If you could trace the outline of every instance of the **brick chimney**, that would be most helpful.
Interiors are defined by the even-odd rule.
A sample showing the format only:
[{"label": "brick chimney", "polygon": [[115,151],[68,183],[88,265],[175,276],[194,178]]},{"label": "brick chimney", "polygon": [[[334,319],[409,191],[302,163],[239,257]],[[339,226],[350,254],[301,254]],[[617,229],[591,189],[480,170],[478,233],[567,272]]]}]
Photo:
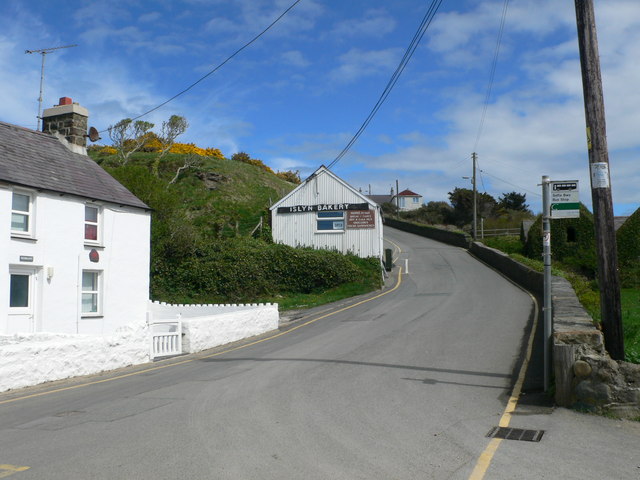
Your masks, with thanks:
[{"label": "brick chimney", "polygon": [[88,110],[77,103],[74,103],[70,97],[60,97],[59,104],[44,110],[42,118],[43,122],[43,132],[52,134],[57,132],[64,136],[70,144],[74,144],[86,149],[86,136],[88,128]]}]

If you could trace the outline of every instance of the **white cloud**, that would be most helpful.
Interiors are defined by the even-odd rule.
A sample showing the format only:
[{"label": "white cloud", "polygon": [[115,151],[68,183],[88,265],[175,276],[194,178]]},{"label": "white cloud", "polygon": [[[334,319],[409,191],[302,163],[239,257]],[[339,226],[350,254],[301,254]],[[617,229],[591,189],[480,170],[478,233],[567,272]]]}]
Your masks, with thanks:
[{"label": "white cloud", "polygon": [[365,51],[357,48],[353,48],[339,57],[340,65],[329,73],[329,78],[333,81],[341,83],[350,83],[362,77],[384,73],[391,73],[400,60],[402,52],[400,49],[394,48]]},{"label": "white cloud", "polygon": [[303,68],[308,66],[312,63],[305,58],[304,54],[298,50],[288,50],[290,51],[283,52],[281,56],[284,62],[290,65]]},{"label": "white cloud", "polygon": [[383,9],[371,9],[364,12],[361,18],[345,20],[337,23],[331,31],[328,36],[340,39],[355,37],[372,36],[379,37],[391,32],[395,29],[397,22]]}]

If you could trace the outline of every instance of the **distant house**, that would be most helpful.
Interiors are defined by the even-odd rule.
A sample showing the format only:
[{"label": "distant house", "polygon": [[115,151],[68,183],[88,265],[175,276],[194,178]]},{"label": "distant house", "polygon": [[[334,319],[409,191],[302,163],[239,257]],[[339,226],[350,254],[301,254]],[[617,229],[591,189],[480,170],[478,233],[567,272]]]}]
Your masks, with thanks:
[{"label": "distant house", "polygon": [[389,195],[367,195],[367,197],[378,205],[381,206],[386,203],[392,203],[393,197],[394,199],[393,192]]},{"label": "distant house", "polygon": [[397,205],[400,211],[409,211],[419,209],[423,203],[423,197],[420,195],[411,191],[407,189],[398,194],[391,202]]},{"label": "distant house", "polygon": [[0,122],[0,269],[0,335],[19,332],[106,333],[134,320],[144,322],[149,298],[150,209],[86,155],[87,110],[65,97],[60,99],[60,104],[43,112],[43,133]]},{"label": "distant house", "polygon": [[398,211],[408,211],[417,209],[421,207],[423,203],[423,198],[422,196],[407,189],[401,192],[396,196],[392,188],[390,195],[368,195],[366,196],[380,206],[386,203],[392,204],[400,210]]},{"label": "distant house", "polygon": [[325,167],[322,166],[300,185],[271,207],[272,225],[272,233],[274,241],[296,247],[300,246],[334,250],[344,253],[352,253],[361,257],[373,257],[382,258],[383,250],[383,230],[381,209],[377,204],[349,185]]}]

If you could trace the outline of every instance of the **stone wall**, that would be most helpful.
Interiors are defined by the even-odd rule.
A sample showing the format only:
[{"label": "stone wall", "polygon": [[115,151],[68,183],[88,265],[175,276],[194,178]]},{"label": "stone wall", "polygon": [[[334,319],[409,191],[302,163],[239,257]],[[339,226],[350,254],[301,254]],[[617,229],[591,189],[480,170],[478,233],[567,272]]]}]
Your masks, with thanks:
[{"label": "stone wall", "polygon": [[579,302],[569,282],[565,278],[554,277],[552,283],[552,299],[554,327],[553,343],[554,370],[556,382],[556,393],[555,397],[557,405],[601,411],[610,411],[618,416],[640,418],[640,365],[611,359],[605,350],[602,332],[596,328],[591,318]]},{"label": "stone wall", "polygon": [[458,232],[454,232],[426,225],[420,224],[394,219],[388,216],[384,218],[385,225],[412,233],[444,243],[464,248],[469,248],[470,237],[464,233]]},{"label": "stone wall", "polygon": [[[608,411],[617,416],[636,419],[640,417],[640,365],[611,360],[605,349],[603,335],[580,303],[571,285],[566,279],[553,276],[552,281],[553,334],[553,367],[555,379],[555,401],[560,406],[578,408],[596,411]],[[473,242],[469,249],[472,254],[540,298],[543,291],[543,274],[534,271],[514,260],[502,252],[488,247],[478,242]]]}]

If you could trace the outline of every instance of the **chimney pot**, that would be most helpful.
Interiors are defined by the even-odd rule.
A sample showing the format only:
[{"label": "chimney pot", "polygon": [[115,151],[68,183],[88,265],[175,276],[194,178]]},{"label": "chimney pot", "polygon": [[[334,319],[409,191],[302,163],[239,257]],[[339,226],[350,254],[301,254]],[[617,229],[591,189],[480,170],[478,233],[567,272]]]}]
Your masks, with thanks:
[{"label": "chimney pot", "polygon": [[59,106],[66,105],[72,105],[73,103],[72,99],[69,97],[60,97],[59,102]]}]

